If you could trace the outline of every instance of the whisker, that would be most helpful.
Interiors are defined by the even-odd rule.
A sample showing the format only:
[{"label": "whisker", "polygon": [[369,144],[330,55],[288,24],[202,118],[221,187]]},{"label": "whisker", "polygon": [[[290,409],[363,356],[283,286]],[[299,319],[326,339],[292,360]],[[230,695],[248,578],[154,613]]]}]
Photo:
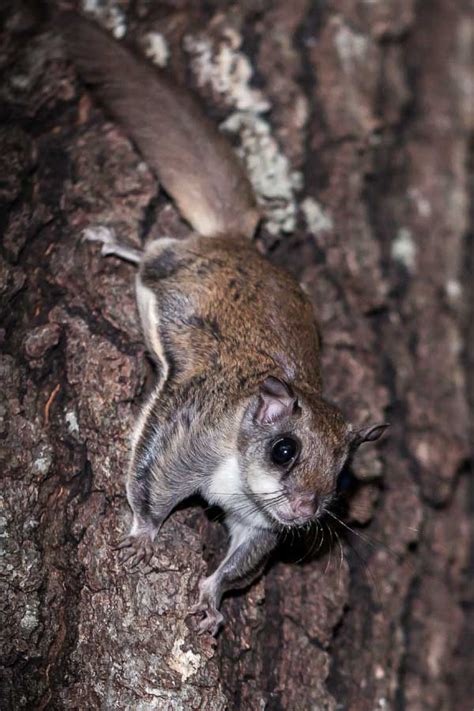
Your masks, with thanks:
[{"label": "whisker", "polygon": [[[249,494],[246,492],[217,492],[213,491],[214,494],[221,496],[227,496],[231,497],[233,496],[246,498]],[[278,494],[282,494],[284,493],[283,489],[277,489],[272,491],[266,492],[258,492],[258,496],[268,496],[266,495],[272,496]]]},{"label": "whisker", "polygon": [[374,538],[371,538],[365,535],[361,532],[356,530],[347,524],[341,519],[331,511],[326,509],[325,512],[330,516],[338,523],[351,533],[353,534],[369,545],[374,549],[378,547],[384,548],[387,552],[391,554],[395,559],[400,560],[400,554],[396,552],[391,548],[381,541]]},{"label": "whisker", "polygon": [[[373,589],[375,602],[382,608],[382,600],[376,578],[373,573],[367,560],[357,549],[347,537],[346,541],[356,556],[363,563],[362,568],[367,580],[371,585]],[[350,532],[354,534],[364,541],[375,547],[373,543],[364,536],[359,534],[332,512],[326,509],[325,513],[329,514],[334,520]],[[392,551],[389,551],[394,555],[396,554]],[[336,531],[333,532],[337,535]]]},{"label": "whisker", "polygon": [[309,548],[304,559],[310,559],[317,544],[320,530],[320,525],[318,521],[316,519],[315,523],[313,540],[310,547]]},{"label": "whisker", "polygon": [[315,552],[317,555],[323,546],[325,540],[324,533],[324,529],[321,522],[320,526],[321,534],[321,539],[319,544]]},{"label": "whisker", "polygon": [[340,587],[341,577],[344,560],[344,551],[340,536],[339,535],[335,529],[334,533],[336,537],[340,550],[341,555],[340,558],[339,572],[338,579],[338,587]]},{"label": "whisker", "polygon": [[374,592],[375,601],[382,609],[382,601],[376,579],[370,568],[370,565],[367,560],[352,544],[350,541],[347,541],[351,549],[357,557],[363,564],[362,568],[366,577],[367,582],[371,584],[373,588]]},{"label": "whisker", "polygon": [[[318,553],[321,547],[323,538],[321,530],[321,526],[320,522],[316,519],[315,535],[311,546],[308,553],[308,558],[312,556],[314,553]],[[321,536],[319,535],[321,531]],[[319,544],[317,543],[319,539]],[[317,544],[319,546],[316,548]]]},{"label": "whisker", "polygon": [[[329,549],[329,556],[323,574],[326,575],[329,568],[331,561],[332,551],[332,547],[330,544]],[[331,528],[326,525],[326,528],[329,532],[331,539],[331,543],[332,541],[332,533]]]},{"label": "whisker", "polygon": [[[305,551],[301,557],[297,561],[296,559],[295,564],[298,564],[302,562],[307,558],[308,552],[309,551]],[[306,523],[302,529],[305,533],[306,534],[311,528],[311,526],[313,522],[309,521],[310,522]]]},{"label": "whisker", "polygon": [[317,518],[315,521],[314,536],[313,541],[310,547],[303,560],[308,559],[314,554],[317,555],[321,548],[323,544],[324,540],[324,532],[320,521]]}]

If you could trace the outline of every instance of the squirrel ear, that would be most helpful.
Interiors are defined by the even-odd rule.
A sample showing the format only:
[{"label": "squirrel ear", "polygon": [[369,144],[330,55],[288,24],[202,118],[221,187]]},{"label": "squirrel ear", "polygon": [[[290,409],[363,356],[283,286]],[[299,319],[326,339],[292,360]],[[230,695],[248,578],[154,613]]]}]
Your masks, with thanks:
[{"label": "squirrel ear", "polygon": [[269,376],[264,380],[260,386],[259,395],[259,404],[254,418],[261,424],[270,424],[289,417],[294,411],[297,400],[289,384],[273,376]]},{"label": "squirrel ear", "polygon": [[359,446],[361,444],[365,442],[372,442],[378,440],[389,426],[389,423],[385,423],[381,424],[373,425],[367,427],[360,430],[355,434],[354,441],[355,446]]}]

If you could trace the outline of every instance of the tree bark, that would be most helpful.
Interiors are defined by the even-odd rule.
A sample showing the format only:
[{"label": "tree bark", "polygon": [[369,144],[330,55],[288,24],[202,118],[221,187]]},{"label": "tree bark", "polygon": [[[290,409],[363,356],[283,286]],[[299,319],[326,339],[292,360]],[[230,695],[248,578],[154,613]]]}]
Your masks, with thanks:
[{"label": "tree bark", "polygon": [[128,38],[196,90],[244,158],[267,217],[257,239],[273,260],[291,269],[311,295],[323,331],[325,391],[356,424],[388,420],[392,425],[382,444],[361,450],[345,478],[345,524],[325,523],[325,539],[284,544],[257,585],[224,601],[226,624],[215,644],[196,635],[187,614],[200,576],[225,551],[226,531],[194,504],[172,515],[159,537],[152,569],[130,572],[120,566],[113,545],[130,523],[124,488],[130,430],[152,375],[144,357],[133,293],[133,266],[100,257],[98,246],[80,240],[82,228],[104,225],[134,245],[157,235],[185,236],[188,230],[140,156],[76,78],[56,33],[37,12],[36,3],[8,2],[2,5],[0,179],[3,418],[3,482],[2,709],[282,709],[457,711],[473,708],[474,591],[468,584],[473,565],[472,415],[474,388],[472,211],[468,204],[473,172],[472,28],[468,2],[390,0],[386,2],[285,0],[223,3],[185,0],[109,0],[87,4],[100,23]]}]

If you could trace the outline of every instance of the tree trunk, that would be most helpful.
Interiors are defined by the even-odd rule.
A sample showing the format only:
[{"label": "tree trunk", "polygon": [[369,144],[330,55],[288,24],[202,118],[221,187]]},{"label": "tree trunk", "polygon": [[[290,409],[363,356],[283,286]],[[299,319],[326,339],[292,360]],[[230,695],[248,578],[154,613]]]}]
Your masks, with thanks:
[{"label": "tree trunk", "polygon": [[467,579],[473,562],[470,514],[474,506],[468,414],[474,404],[473,290],[468,198],[474,163],[472,148],[472,36],[468,2],[363,1],[257,0],[225,3],[190,0],[111,0],[83,3],[118,36],[124,35],[195,89],[244,157],[267,218],[257,239],[273,260],[291,268],[312,296],[323,333],[325,391],[356,424],[388,420],[392,425],[381,446],[362,449],[346,478],[346,526],[327,520],[324,539],[284,544],[257,585],[224,601],[226,624],[215,644],[196,635],[187,611],[195,596],[197,580],[225,549],[226,530],[195,505],[177,511],[162,528],[152,569],[129,571],[120,566],[112,546],[130,523],[124,488],[129,432],[151,377],[143,351],[133,293],[133,266],[101,257],[97,246],[80,240],[83,228],[105,225],[133,244],[160,234],[185,236],[188,230],[139,155],[76,78],[56,34],[37,13],[36,3],[13,1],[2,4],[0,181],[2,243],[0,277],[2,300],[3,451],[2,522],[5,537],[2,654],[3,672],[2,709],[187,709],[464,710],[473,707],[474,592]]}]

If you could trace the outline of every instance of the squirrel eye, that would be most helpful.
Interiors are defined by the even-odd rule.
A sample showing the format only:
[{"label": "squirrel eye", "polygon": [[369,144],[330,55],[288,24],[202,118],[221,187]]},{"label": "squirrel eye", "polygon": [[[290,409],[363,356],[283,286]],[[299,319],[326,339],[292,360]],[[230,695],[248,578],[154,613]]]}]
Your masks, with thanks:
[{"label": "squirrel eye", "polygon": [[293,460],[297,453],[299,448],[297,440],[291,437],[283,437],[276,440],[271,447],[271,458],[274,463],[280,466],[287,464]]}]

